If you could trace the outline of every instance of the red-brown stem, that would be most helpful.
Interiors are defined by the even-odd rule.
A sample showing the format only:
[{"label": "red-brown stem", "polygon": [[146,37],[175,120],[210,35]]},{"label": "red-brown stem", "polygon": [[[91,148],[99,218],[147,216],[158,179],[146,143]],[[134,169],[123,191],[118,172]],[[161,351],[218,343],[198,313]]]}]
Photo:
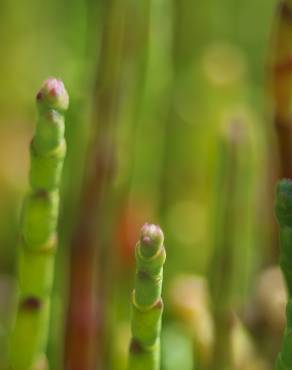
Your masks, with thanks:
[{"label": "red-brown stem", "polygon": [[93,129],[92,140],[87,158],[86,172],[82,187],[80,207],[78,217],[71,244],[69,304],[66,328],[64,368],[68,370],[102,370],[104,327],[104,292],[102,275],[103,271],[102,266],[107,263],[100,256],[102,252],[102,232],[105,221],[103,217],[107,192],[114,172],[115,154],[115,129],[118,104],[120,94],[119,77],[124,21],[118,0],[110,0],[105,6],[105,13],[97,78],[93,122],[98,122]]},{"label": "red-brown stem", "polygon": [[280,2],[273,37],[272,74],[272,97],[274,101],[274,122],[278,144],[280,165],[279,178],[286,177],[291,178],[292,174],[292,88],[292,42],[290,41],[292,36],[292,7],[285,0]]},{"label": "red-brown stem", "polygon": [[292,178],[292,117],[290,121],[284,122],[279,118],[275,116],[275,128],[276,128],[278,144],[280,161],[280,178]]}]

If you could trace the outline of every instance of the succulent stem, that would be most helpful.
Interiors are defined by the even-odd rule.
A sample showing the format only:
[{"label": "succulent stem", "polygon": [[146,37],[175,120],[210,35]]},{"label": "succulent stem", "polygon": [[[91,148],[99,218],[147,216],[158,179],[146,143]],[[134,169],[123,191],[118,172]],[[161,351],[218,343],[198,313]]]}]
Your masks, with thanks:
[{"label": "succulent stem", "polygon": [[65,127],[64,114],[68,107],[69,98],[62,81],[50,77],[44,83],[37,96],[38,120],[35,135],[30,146],[30,190],[26,196],[23,206],[21,221],[21,232],[19,246],[19,299],[16,320],[11,339],[11,355],[10,360],[13,370],[30,370],[38,362],[46,348],[49,318],[50,298],[54,273],[54,262],[57,243],[57,237],[56,233],[59,209],[59,189],[66,148],[64,136]]},{"label": "succulent stem", "polygon": [[163,302],[161,296],[163,273],[163,267],[166,257],[165,251],[163,243],[164,237],[160,228],[155,225],[145,224],[141,231],[141,236],[136,248],[136,264],[135,287],[132,296],[132,325],[131,323],[132,336],[129,353],[129,370],[158,370],[160,367],[160,342],[161,320],[163,309]]}]

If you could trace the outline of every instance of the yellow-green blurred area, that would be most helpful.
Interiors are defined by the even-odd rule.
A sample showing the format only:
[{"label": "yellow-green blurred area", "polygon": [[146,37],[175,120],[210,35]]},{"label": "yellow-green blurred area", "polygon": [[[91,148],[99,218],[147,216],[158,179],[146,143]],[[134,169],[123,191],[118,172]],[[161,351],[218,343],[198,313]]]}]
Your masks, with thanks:
[{"label": "yellow-green blurred area", "polygon": [[[62,78],[69,92],[71,102],[66,124],[68,151],[64,171],[60,225],[60,239],[52,313],[49,349],[49,358],[53,370],[61,369],[64,325],[66,315],[70,238],[78,210],[82,177],[86,169],[86,153],[93,140],[92,132],[102,126],[99,121],[110,116],[116,156],[114,174],[103,216],[108,218],[107,227],[103,223],[105,252],[112,260],[105,278],[111,277],[105,310],[108,314],[107,362],[104,369],[125,370],[129,330],[130,294],[133,284],[135,242],[139,239],[139,229],[145,221],[159,223],[164,230],[167,255],[164,284],[165,313],[163,327],[162,370],[178,369],[177,364],[184,370],[207,368],[210,360],[216,327],[212,315],[212,304],[232,313],[232,369],[249,370],[271,369],[280,344],[285,296],[281,275],[276,267],[278,249],[273,207],[277,153],[272,122],[269,79],[273,24],[275,19],[277,0],[74,0],[28,1],[0,0],[0,333],[0,368],[5,367],[8,351],[8,340],[17,289],[17,243],[19,236],[19,216],[23,195],[28,188],[29,144],[33,134],[36,116],[35,95],[43,80],[50,76]],[[100,84],[112,101],[104,103],[110,112],[107,116],[95,112]]]}]

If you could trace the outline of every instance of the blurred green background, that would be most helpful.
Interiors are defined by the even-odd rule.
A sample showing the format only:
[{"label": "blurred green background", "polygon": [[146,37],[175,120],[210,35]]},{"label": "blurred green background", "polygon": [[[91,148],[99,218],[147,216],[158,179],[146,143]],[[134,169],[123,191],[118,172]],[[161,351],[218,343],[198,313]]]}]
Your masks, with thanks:
[{"label": "blurred green background", "polygon": [[[69,299],[67,294],[70,283],[70,243],[78,217],[82,179],[88,168],[88,157],[97,137],[106,129],[112,138],[109,150],[114,152],[114,173],[107,182],[102,211],[96,230],[102,240],[102,251],[96,253],[95,264],[101,266],[107,261],[98,276],[106,281],[104,307],[106,318],[103,355],[105,369],[124,370],[129,332],[130,298],[133,274],[133,251],[142,224],[147,221],[161,224],[166,236],[167,260],[164,292],[166,307],[164,319],[162,365],[164,370],[177,369],[177,363],[185,370],[205,368],[213,343],[213,305],[233,312],[233,342],[234,369],[271,369],[283,327],[283,307],[285,296],[281,277],[274,266],[278,254],[272,208],[274,185],[272,181],[277,153],[274,136],[268,87],[272,29],[275,18],[276,0],[152,0],[115,0],[29,1],[2,0],[0,4],[0,339],[0,368],[4,367],[7,359],[9,330],[15,305],[16,285],[16,250],[18,235],[18,219],[23,195],[28,186],[29,144],[35,125],[35,94],[43,80],[50,76],[62,77],[70,95],[70,107],[67,119],[68,156],[65,162],[59,248],[48,355],[53,369],[62,369],[65,324]],[[100,90],[105,91],[106,99],[98,102]],[[280,291],[282,295],[275,299],[273,294]]]}]

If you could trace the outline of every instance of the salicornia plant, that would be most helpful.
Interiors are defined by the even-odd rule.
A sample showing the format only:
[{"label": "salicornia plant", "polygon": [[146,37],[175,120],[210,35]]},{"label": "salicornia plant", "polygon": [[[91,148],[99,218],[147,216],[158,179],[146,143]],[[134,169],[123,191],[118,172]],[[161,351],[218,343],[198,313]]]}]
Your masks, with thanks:
[{"label": "salicornia plant", "polygon": [[276,214],[278,222],[280,226],[280,240],[281,246],[280,265],[285,278],[288,291],[288,301],[286,310],[287,322],[282,345],[282,349],[278,357],[276,367],[277,370],[287,370],[292,369],[292,338],[291,334],[292,324],[292,250],[292,180],[284,179],[278,182],[276,198]]},{"label": "salicornia plant", "polygon": [[30,147],[30,189],[24,201],[21,220],[21,229],[19,245],[19,299],[16,320],[12,334],[10,363],[13,370],[31,370],[43,357],[46,347],[49,320],[50,300],[54,271],[54,262],[57,243],[57,227],[59,207],[59,190],[64,158],[66,152],[64,112],[68,109],[69,98],[63,82],[54,78],[49,78],[43,85],[36,97],[38,112],[38,120],[35,134]]},{"label": "salicornia plant", "polygon": [[131,326],[132,336],[129,354],[129,370],[158,370],[160,367],[160,341],[161,319],[163,308],[163,302],[161,296],[163,273],[163,265],[166,259],[166,255],[163,243],[164,239],[163,233],[158,226],[151,224],[145,224],[141,231],[141,236],[136,248],[136,263],[135,288],[132,295],[132,322]]}]

